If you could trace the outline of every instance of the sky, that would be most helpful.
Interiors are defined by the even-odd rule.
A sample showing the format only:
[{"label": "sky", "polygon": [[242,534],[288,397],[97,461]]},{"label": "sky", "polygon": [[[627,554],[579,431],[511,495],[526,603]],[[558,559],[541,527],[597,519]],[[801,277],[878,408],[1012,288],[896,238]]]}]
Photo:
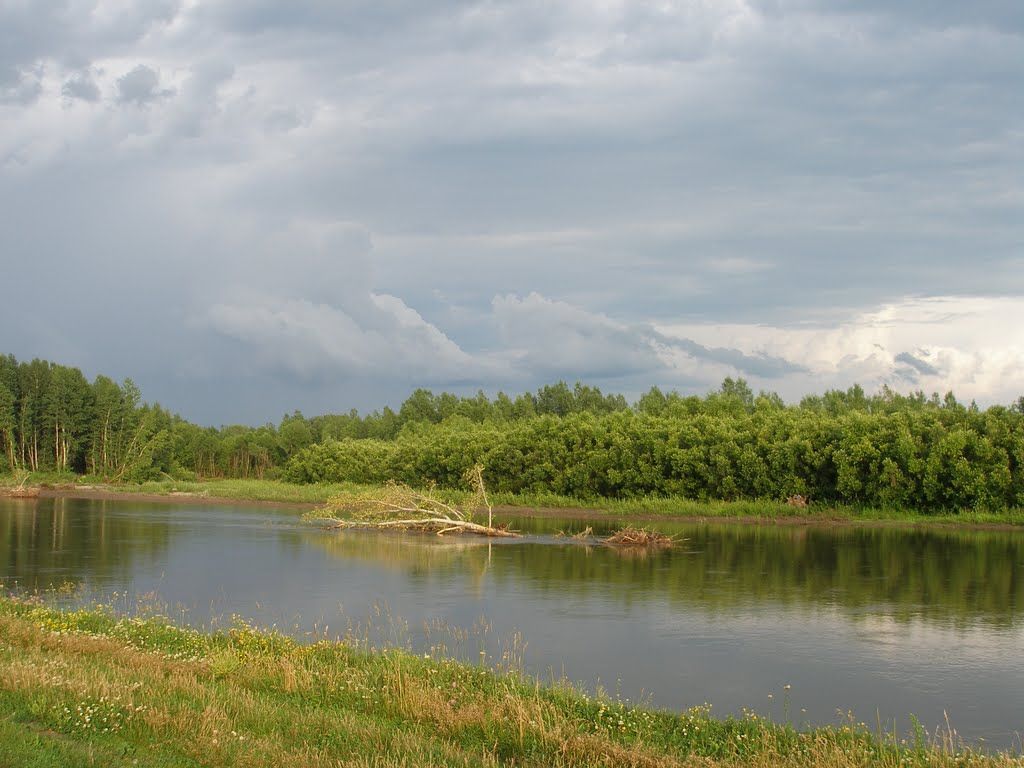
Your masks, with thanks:
[{"label": "sky", "polygon": [[731,375],[792,400],[836,386],[953,392],[982,404],[1009,403],[1024,393],[1024,4],[1017,0],[660,0],[290,0],[0,0],[0,351],[137,381],[146,397],[201,423],[264,423],[296,408],[311,414],[395,406],[413,389],[519,393],[556,380],[583,381],[634,397],[653,386],[703,394]]}]

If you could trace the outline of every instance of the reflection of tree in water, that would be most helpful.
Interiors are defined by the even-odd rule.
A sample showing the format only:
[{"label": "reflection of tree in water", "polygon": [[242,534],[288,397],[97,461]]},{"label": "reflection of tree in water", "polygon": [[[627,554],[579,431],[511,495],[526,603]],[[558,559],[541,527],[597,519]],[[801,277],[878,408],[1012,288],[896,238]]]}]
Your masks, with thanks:
[{"label": "reflection of tree in water", "polygon": [[164,554],[170,543],[171,527],[162,519],[140,515],[116,514],[109,501],[56,498],[20,501],[0,500],[0,577],[14,581],[26,588],[41,588],[86,580],[128,579],[134,564],[140,560],[150,560]]},{"label": "reflection of tree in water", "polygon": [[[282,545],[300,551],[312,541],[333,555],[395,569],[421,584],[436,579],[472,579],[479,590],[488,582],[505,591],[577,599],[595,595],[628,603],[661,600],[713,613],[757,606],[838,609],[849,614],[882,613],[904,621],[913,618],[964,625],[982,622],[1001,628],[1019,625],[1021,581],[1024,576],[1024,533],[989,531],[949,531],[870,527],[745,526],[724,524],[666,525],[656,527],[687,539],[678,549],[629,558],[604,548],[568,543],[496,543],[464,538],[445,540],[429,535],[399,535],[350,531],[326,533],[299,528],[283,528],[279,539]],[[171,526],[159,515],[125,514],[118,502],[44,499],[0,502],[0,577],[30,588],[81,580],[127,580],[137,564],[163,556],[171,542]],[[546,530],[577,530],[581,521],[545,521]]]},{"label": "reflection of tree in water", "polygon": [[408,579],[417,582],[426,582],[433,578],[441,578],[454,575],[460,577],[468,575],[479,583],[488,570],[493,557],[492,552],[508,545],[495,545],[486,539],[471,536],[442,538],[432,534],[414,532],[408,533],[351,530],[332,532],[317,539],[317,544],[334,557],[365,562],[402,571]]},{"label": "reflection of tree in water", "polygon": [[[568,597],[618,595],[624,603],[660,599],[714,613],[754,605],[838,609],[854,614],[883,612],[899,620],[917,619],[962,625],[981,622],[1001,628],[1019,624],[1021,579],[1024,575],[1024,535],[1015,532],[912,530],[895,528],[752,526],[712,524],[672,527],[687,540],[676,549],[629,558],[604,547],[529,542],[497,545],[435,541],[436,537],[389,535],[355,532],[324,537],[322,546],[336,556],[373,562],[402,570],[417,580],[468,574],[479,580],[486,571],[499,588]],[[609,586],[623,587],[610,593]]]}]

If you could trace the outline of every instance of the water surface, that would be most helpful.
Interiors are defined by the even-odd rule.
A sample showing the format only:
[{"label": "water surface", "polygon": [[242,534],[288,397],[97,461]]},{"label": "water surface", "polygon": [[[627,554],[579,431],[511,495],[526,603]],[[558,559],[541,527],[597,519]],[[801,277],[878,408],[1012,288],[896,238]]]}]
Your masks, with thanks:
[{"label": "water surface", "polygon": [[516,541],[318,530],[292,516],[259,508],[62,499],[0,500],[0,580],[30,590],[70,585],[97,595],[117,594],[128,605],[152,593],[194,625],[223,625],[233,613],[295,633],[354,631],[424,651],[436,646],[472,660],[500,661],[503,654],[521,659],[533,674],[568,678],[628,698],[679,709],[710,702],[718,716],[747,709],[800,724],[833,723],[848,717],[909,733],[911,712],[931,730],[949,720],[965,739],[998,747],[1019,746],[1024,726],[1024,634],[1020,587],[1024,576],[1024,533],[855,527],[747,526],[724,524],[661,525],[685,539],[676,549],[648,554],[627,554],[550,537],[555,530],[580,530],[582,521],[516,520],[528,536]]}]

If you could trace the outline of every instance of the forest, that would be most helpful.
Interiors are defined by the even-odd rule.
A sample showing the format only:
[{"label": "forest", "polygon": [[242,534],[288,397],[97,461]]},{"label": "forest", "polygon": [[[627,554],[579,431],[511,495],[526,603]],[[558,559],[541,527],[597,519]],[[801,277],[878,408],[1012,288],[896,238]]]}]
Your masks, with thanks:
[{"label": "forest", "polygon": [[146,403],[135,383],[98,376],[91,382],[77,369],[40,360],[25,362],[0,355],[0,467],[6,471],[75,473],[114,483],[152,479],[277,478],[297,483],[350,482],[377,484],[395,480],[417,486],[459,487],[467,468],[482,463],[489,487],[497,491],[593,498],[679,497],[699,500],[786,499],[799,494],[814,503],[915,510],[919,513],[1024,508],[1024,396],[1009,406],[980,407],[959,402],[954,395],[901,394],[887,388],[869,395],[859,386],[807,397],[792,405],[771,392],[755,394],[743,380],[727,378],[718,389],[701,397],[653,388],[631,404],[623,395],[604,394],[597,387],[559,382],[513,398],[505,394],[464,397],[418,389],[400,406],[362,415],[355,411],[305,418],[298,410],[272,425],[206,427],[194,424],[156,404]]}]

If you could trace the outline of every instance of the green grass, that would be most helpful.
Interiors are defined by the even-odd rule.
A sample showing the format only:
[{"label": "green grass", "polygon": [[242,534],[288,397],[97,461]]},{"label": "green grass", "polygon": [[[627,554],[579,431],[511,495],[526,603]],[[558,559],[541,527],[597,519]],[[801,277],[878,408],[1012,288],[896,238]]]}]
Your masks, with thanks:
[{"label": "green grass", "polygon": [[[33,473],[28,480],[28,485],[37,485],[47,488],[74,490],[78,488],[114,493],[163,495],[190,494],[211,498],[274,502],[288,504],[320,504],[335,495],[360,490],[362,486],[346,483],[315,485],[298,485],[275,480],[237,479],[214,479],[197,481],[168,479],[136,483],[108,483],[103,478],[54,473]],[[0,487],[9,487],[14,484],[11,475],[0,475]]]},{"label": "green grass", "polygon": [[670,767],[697,764],[707,766],[1024,766],[1018,755],[982,753],[912,738],[910,745],[852,724],[803,732],[753,716],[717,721],[704,708],[678,713],[634,707],[606,697],[589,697],[568,686],[547,686],[514,671],[499,673],[441,658],[424,658],[399,650],[372,652],[348,643],[319,642],[306,644],[238,622],[230,631],[210,635],[175,626],[163,618],[125,618],[100,610],[62,611],[31,601],[2,596],[0,608],[0,766],[303,766],[631,766]]},{"label": "green grass", "polygon": [[497,504],[537,509],[581,509],[619,517],[649,516],[700,518],[753,518],[769,520],[806,519],[825,521],[842,521],[927,523],[984,525],[995,524],[1024,525],[1024,510],[1018,509],[993,512],[973,510],[962,510],[954,513],[924,514],[909,510],[813,504],[805,508],[798,508],[782,502],[763,500],[722,501],[656,497],[644,497],[632,499],[597,499],[583,500],[552,494],[499,494],[492,494],[492,502]]},{"label": "green grass", "polygon": [[[654,517],[789,520],[876,522],[893,522],[914,524],[969,525],[1024,525],[1024,509],[996,511],[962,510],[954,513],[922,514],[912,510],[884,509],[812,504],[806,508],[798,508],[782,502],[762,500],[706,501],[678,498],[646,497],[630,499],[581,499],[553,494],[526,494],[492,493],[490,497],[493,504],[526,516],[537,510],[570,510],[576,513],[623,518]],[[213,498],[309,505],[319,505],[336,496],[364,494],[374,488],[351,483],[315,484],[304,485],[266,479],[216,479],[196,481],[166,479],[141,483],[106,484],[99,478],[80,477],[72,474],[37,473],[30,477],[29,484],[57,487],[89,486],[113,493],[136,493],[160,495],[187,494]],[[444,490],[438,494],[447,501],[462,502],[469,498],[469,493]],[[0,475],[0,487],[10,486],[13,481],[10,475]]]}]

